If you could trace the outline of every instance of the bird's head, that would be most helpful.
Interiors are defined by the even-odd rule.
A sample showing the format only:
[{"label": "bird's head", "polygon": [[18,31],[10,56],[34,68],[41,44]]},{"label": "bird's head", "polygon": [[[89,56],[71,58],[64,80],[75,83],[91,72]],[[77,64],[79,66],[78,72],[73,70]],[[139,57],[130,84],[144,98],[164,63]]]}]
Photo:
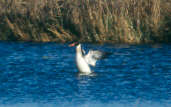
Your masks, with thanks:
[{"label": "bird's head", "polygon": [[81,44],[79,42],[75,42],[73,43],[72,43],[68,46],[73,47],[77,46],[76,47],[76,51],[78,52],[81,52]]}]

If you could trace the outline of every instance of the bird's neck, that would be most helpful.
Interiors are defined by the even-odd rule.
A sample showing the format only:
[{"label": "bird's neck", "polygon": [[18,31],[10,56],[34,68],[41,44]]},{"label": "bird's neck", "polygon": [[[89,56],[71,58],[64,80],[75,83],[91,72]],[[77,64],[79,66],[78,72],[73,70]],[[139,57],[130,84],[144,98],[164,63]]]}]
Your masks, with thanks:
[{"label": "bird's neck", "polygon": [[82,52],[81,47],[77,47],[76,52],[77,56],[80,56],[78,55],[82,56]]}]

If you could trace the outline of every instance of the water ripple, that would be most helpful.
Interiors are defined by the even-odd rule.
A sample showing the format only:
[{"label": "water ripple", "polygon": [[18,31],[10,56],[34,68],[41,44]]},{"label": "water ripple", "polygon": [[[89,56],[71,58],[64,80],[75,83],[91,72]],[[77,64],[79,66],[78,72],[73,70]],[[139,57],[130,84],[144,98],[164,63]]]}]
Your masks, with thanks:
[{"label": "water ripple", "polygon": [[107,45],[101,46],[85,44],[85,49],[94,48],[105,51],[112,52],[112,54],[109,58],[99,61],[94,69],[95,73],[91,76],[83,76],[79,75],[75,65],[75,48],[68,47],[67,44],[45,43],[26,43],[4,42],[0,42],[0,84],[0,106],[7,105],[5,106],[13,105],[14,107],[23,106],[23,105],[19,103],[23,103],[27,106],[39,106],[43,104],[54,106],[57,104],[63,104],[64,107],[70,105],[74,107],[78,105],[85,107],[86,106],[90,107],[95,105],[100,107],[104,105],[115,106],[126,106],[130,107],[133,105],[138,105],[142,106],[147,105],[151,102],[151,106],[158,105],[156,102],[160,102],[159,106],[169,106],[171,102],[171,45],[159,44],[161,45]]}]

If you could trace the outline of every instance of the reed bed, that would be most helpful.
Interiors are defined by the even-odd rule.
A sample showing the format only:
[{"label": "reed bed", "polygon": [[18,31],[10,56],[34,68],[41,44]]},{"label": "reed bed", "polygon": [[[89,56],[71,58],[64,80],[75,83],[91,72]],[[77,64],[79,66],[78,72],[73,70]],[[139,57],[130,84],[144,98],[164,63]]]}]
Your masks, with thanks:
[{"label": "reed bed", "polygon": [[0,3],[0,40],[28,41],[45,42],[66,42],[75,41],[86,42],[109,43],[130,43],[132,44],[162,42],[171,42],[171,0],[1,0]]}]

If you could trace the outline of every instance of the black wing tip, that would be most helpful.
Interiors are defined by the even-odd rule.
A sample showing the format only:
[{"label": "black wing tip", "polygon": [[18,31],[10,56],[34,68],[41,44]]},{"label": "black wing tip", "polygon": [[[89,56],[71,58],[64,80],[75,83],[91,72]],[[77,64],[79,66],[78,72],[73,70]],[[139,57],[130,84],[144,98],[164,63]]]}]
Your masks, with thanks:
[{"label": "black wing tip", "polygon": [[102,57],[103,59],[108,57],[113,54],[110,52],[103,52],[103,56]]}]

